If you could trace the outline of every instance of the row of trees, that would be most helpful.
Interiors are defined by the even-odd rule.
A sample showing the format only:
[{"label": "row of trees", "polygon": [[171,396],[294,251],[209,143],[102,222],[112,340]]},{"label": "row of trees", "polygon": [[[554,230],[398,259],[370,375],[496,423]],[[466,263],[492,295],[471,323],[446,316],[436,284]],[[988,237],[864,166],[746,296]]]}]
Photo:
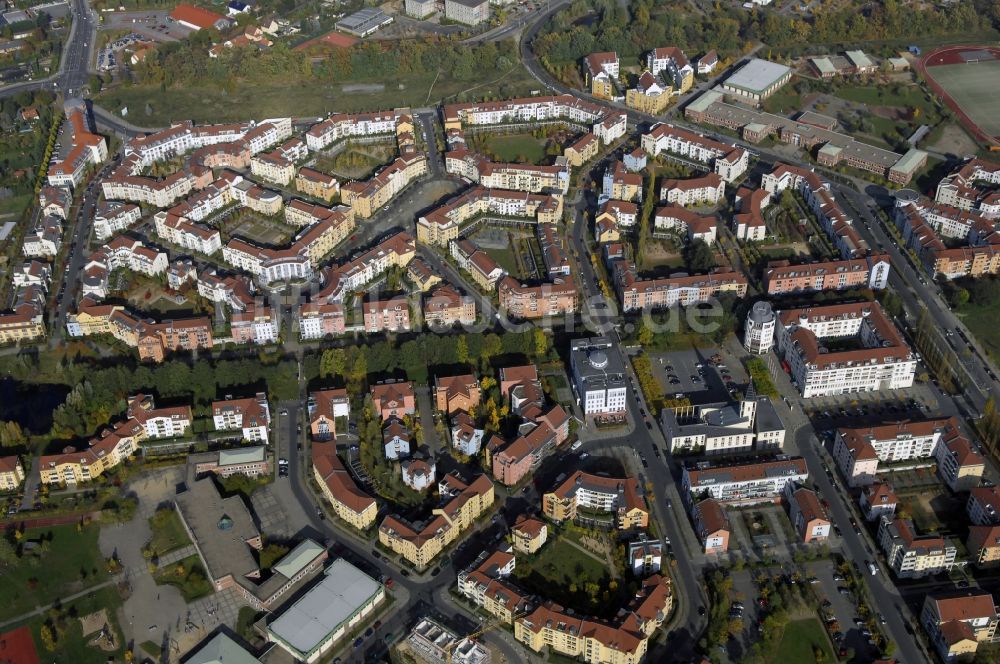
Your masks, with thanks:
[{"label": "row of trees", "polygon": [[277,80],[284,80],[290,84],[306,81],[325,82],[376,81],[383,80],[395,83],[414,77],[446,72],[454,79],[468,81],[480,79],[486,71],[496,76],[510,70],[519,60],[514,41],[492,42],[471,46],[435,37],[408,40],[363,42],[349,49],[335,49],[314,66],[307,50],[295,50],[282,41],[263,51],[255,47],[225,49],[217,58],[209,58],[208,51],[214,36],[211,31],[198,31],[185,41],[163,44],[133,70],[134,81],[140,84],[160,86],[164,89],[177,85],[207,85],[235,89],[236,83],[255,83],[270,84]]},{"label": "row of trees", "polygon": [[[747,12],[735,4],[723,6],[719,3],[705,14],[694,14],[685,3],[665,7],[646,0],[631,3],[630,12],[613,0],[577,0],[571,6],[555,15],[546,30],[533,42],[535,53],[551,65],[579,60],[587,54],[598,51],[616,51],[624,58],[635,59],[653,47],[667,44],[679,46],[691,55],[715,48],[723,58],[742,52],[748,44],[758,40],[777,48],[792,48],[820,44],[837,44],[937,36],[981,31],[989,26],[989,17],[1000,18],[1000,10],[979,12],[969,3],[954,3],[947,7],[923,6],[918,8],[895,0],[883,0],[863,5],[850,3],[831,10],[817,9],[809,20],[793,12],[783,13],[760,7]],[[598,21],[589,16],[596,13]]]},{"label": "row of trees", "polygon": [[[93,358],[64,356],[51,367],[52,360],[26,354],[1,359],[0,371],[27,385],[48,382],[73,386],[64,401],[53,413],[52,437],[63,440],[90,435],[124,411],[126,396],[140,392],[155,393],[159,399],[194,404],[196,415],[222,394],[267,391],[272,400],[298,399],[298,367],[295,359],[276,351],[263,351],[256,356],[231,359],[202,358],[194,362],[179,357],[154,366],[118,360],[112,366]],[[419,383],[428,383],[431,367],[461,364],[478,365],[492,374],[492,363],[507,355],[543,361],[553,358],[550,337],[539,329],[524,332],[492,333],[465,333],[460,336],[425,334],[402,342],[386,340],[305,354],[301,371],[306,381],[321,379],[342,382],[355,394],[363,394],[370,376],[383,377],[402,374]],[[0,424],[0,441],[5,445],[23,444],[23,433],[15,423]]]}]

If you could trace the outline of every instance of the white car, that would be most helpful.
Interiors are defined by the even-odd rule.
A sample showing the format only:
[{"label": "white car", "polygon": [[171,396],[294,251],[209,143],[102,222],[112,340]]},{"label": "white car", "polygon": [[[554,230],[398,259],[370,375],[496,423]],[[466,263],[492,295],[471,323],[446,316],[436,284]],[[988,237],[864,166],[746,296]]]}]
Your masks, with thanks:
[{"label": "white car", "polygon": [[571,447],[571,451],[575,451],[579,449],[582,445],[582,441],[577,440]]}]

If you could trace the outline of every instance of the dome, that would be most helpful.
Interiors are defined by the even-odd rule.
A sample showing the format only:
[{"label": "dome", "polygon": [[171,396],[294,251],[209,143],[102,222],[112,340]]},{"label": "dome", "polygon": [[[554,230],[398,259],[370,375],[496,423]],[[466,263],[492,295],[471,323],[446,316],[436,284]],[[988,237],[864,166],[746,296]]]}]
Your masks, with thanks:
[{"label": "dome", "polygon": [[606,353],[602,351],[594,351],[589,354],[588,358],[592,366],[597,369],[605,369],[608,365],[608,358]]}]

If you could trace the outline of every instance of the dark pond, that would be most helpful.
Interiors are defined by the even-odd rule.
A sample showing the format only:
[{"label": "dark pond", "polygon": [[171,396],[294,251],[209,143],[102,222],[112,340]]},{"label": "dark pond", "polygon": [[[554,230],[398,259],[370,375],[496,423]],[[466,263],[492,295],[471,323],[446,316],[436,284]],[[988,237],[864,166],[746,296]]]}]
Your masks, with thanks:
[{"label": "dark pond", "polygon": [[49,430],[52,422],[52,411],[63,402],[70,389],[66,385],[56,384],[26,384],[9,378],[0,380],[0,421],[16,421],[20,426],[34,433],[41,433]]}]

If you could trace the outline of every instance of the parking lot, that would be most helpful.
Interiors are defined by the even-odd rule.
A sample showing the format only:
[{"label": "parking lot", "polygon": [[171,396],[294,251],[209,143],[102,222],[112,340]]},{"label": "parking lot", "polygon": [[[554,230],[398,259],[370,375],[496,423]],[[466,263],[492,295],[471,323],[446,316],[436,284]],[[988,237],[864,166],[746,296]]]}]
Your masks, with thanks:
[{"label": "parking lot", "polygon": [[[711,348],[649,354],[654,371],[664,388],[664,392],[671,398],[688,398],[695,405],[731,400],[730,389],[741,389],[746,385],[748,378],[740,362],[723,349]],[[720,362],[713,364],[712,359],[716,355]]]},{"label": "parking lot", "polygon": [[143,11],[117,12],[101,12],[104,19],[101,29],[106,30],[120,30],[125,29],[133,31],[155,41],[177,41],[185,38],[190,34],[190,30],[172,22],[168,18],[169,10],[145,10]]},{"label": "parking lot", "polygon": [[843,635],[837,647],[847,649],[853,648],[855,652],[855,661],[871,661],[878,657],[878,651],[863,632],[868,627],[856,623],[860,618],[857,611],[857,603],[852,593],[844,594],[840,589],[846,589],[846,583],[828,559],[805,564],[806,572],[809,579],[816,579],[810,583],[819,600],[822,613],[826,616],[826,624],[832,618],[837,621],[837,630]]},{"label": "parking lot", "polygon": [[741,618],[744,627],[740,638],[732,637],[726,647],[728,655],[731,660],[737,660],[748,651],[758,636],[758,626],[762,617],[758,602],[760,593],[748,569],[732,572],[732,593],[730,611],[730,616],[735,619]]}]

